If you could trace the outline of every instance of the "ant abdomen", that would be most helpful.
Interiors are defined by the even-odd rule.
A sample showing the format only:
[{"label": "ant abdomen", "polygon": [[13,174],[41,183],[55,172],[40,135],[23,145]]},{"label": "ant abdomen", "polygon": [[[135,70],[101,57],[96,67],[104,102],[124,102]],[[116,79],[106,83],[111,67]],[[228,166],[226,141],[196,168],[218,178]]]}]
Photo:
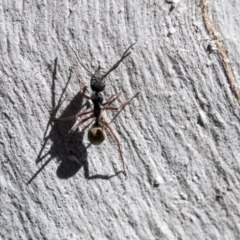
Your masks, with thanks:
[{"label": "ant abdomen", "polygon": [[106,137],[106,133],[102,126],[99,124],[93,124],[91,128],[89,129],[88,134],[88,138],[91,144],[95,145],[99,145],[104,141]]}]

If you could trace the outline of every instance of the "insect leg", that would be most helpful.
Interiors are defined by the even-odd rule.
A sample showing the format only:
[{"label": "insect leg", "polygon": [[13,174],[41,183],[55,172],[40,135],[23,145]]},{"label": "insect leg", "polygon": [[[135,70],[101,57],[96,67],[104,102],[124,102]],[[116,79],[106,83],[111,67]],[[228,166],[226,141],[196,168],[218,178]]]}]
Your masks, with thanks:
[{"label": "insect leg", "polygon": [[101,119],[101,120],[104,125],[109,130],[112,135],[118,146],[118,149],[120,156],[123,166],[123,174],[124,174],[126,179],[128,178],[127,173],[125,168],[125,164],[123,156],[121,149],[120,143],[118,137],[117,137],[109,123],[107,122],[102,118]]},{"label": "insect leg", "polygon": [[79,117],[86,115],[93,112],[93,110],[89,111],[86,112],[82,113],[81,113],[67,117],[57,119],[53,119],[53,121],[67,121],[71,120],[76,119]]},{"label": "insect leg", "polygon": [[134,96],[124,102],[118,107],[105,107],[101,110],[121,110],[122,109],[127,105],[136,97],[137,97],[137,95],[141,92],[137,92]]},{"label": "insect leg", "polygon": [[77,125],[72,128],[71,131],[73,132],[74,131],[81,125],[85,122],[94,117],[94,114],[91,114],[91,115],[85,118],[78,123],[77,124]]},{"label": "insect leg", "polygon": [[106,105],[110,104],[110,102],[117,98],[121,93],[119,91],[119,93],[111,95],[106,102],[103,103],[102,106],[106,106]]}]

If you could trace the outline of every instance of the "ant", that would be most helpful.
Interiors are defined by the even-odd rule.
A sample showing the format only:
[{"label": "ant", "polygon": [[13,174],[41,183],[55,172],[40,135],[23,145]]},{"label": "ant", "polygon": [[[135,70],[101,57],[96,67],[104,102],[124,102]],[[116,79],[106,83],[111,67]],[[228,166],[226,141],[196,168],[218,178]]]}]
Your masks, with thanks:
[{"label": "ant", "polygon": [[87,69],[81,61],[77,54],[75,50],[70,46],[77,58],[81,66],[91,75],[90,86],[93,92],[91,96],[86,95],[83,90],[84,89],[82,85],[81,80],[78,76],[74,68],[72,66],[71,68],[75,73],[79,83],[80,88],[80,92],[84,98],[92,101],[93,105],[93,110],[88,111],[64,118],[56,119],[54,120],[66,121],[79,118],[86,115],[91,114],[84,118],[73,127],[70,131],[75,131],[81,125],[90,119],[95,117],[95,123],[91,127],[88,132],[88,138],[91,144],[96,145],[100,145],[104,141],[106,137],[106,133],[104,127],[109,130],[109,131],[118,145],[118,149],[123,166],[123,173],[127,180],[127,173],[125,168],[125,164],[119,140],[109,123],[103,118],[102,113],[104,110],[108,110],[119,111],[121,110],[133,100],[140,92],[138,92],[129,99],[124,102],[118,107],[113,107],[107,106],[120,95],[120,93],[111,95],[104,103],[104,98],[102,93],[105,88],[105,79],[109,73],[116,69],[124,59],[128,57],[132,53],[127,51],[131,48],[136,44],[134,43],[128,47],[121,57],[107,72],[103,73],[101,69],[100,65],[95,73],[93,74]]}]

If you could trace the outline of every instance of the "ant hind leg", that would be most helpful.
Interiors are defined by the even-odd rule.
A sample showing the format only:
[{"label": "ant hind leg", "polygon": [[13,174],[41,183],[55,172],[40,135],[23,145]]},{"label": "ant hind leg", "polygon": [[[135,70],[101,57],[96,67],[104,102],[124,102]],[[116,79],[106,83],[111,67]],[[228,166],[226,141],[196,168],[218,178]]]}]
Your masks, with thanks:
[{"label": "ant hind leg", "polygon": [[123,175],[124,173],[126,180],[128,177],[125,167],[125,164],[123,156],[121,149],[120,143],[118,137],[117,137],[109,123],[102,118],[101,121],[105,127],[109,130],[112,135],[118,146],[118,149],[120,156],[123,166]]},{"label": "ant hind leg", "polygon": [[77,128],[84,123],[90,119],[94,117],[94,114],[91,114],[91,115],[85,118],[78,123],[77,122],[76,126],[75,126],[71,129],[71,133],[72,132],[76,131]]}]

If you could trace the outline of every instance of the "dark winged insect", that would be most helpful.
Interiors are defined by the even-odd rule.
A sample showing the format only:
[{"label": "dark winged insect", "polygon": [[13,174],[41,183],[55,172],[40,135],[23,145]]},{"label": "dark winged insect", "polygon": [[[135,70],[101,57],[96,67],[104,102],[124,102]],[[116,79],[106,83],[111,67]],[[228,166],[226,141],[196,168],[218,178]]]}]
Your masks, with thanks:
[{"label": "dark winged insect", "polygon": [[[89,130],[88,134],[88,138],[90,142],[94,145],[98,145],[102,143],[106,138],[106,134],[105,129],[106,129],[110,132],[117,144],[120,156],[123,166],[123,173],[127,179],[127,174],[124,160],[119,140],[109,123],[106,121],[102,115],[103,110],[108,110],[119,111],[122,109],[132,101],[139,93],[134,94],[131,98],[122,103],[119,107],[112,107],[108,105],[119,96],[119,93],[111,95],[104,103],[104,97],[102,92],[104,91],[105,87],[105,79],[108,75],[110,73],[117,68],[122,61],[130,55],[129,49],[133,47],[134,43],[128,47],[121,57],[108,71],[103,73],[101,67],[99,66],[96,72],[93,74],[87,69],[81,61],[77,54],[75,50],[71,47],[79,62],[82,67],[91,75],[90,86],[93,92],[91,96],[86,95],[83,90],[83,86],[79,77],[77,77],[79,82],[80,90],[80,94],[87,99],[92,101],[93,105],[93,110],[84,112],[71,116],[63,118],[57,119],[55,120],[66,121],[79,118],[84,116],[86,117],[81,120],[73,127],[71,131],[76,131],[80,125],[93,118],[95,118],[95,122]],[[77,76],[76,72],[74,68],[72,68],[76,75]]]}]

